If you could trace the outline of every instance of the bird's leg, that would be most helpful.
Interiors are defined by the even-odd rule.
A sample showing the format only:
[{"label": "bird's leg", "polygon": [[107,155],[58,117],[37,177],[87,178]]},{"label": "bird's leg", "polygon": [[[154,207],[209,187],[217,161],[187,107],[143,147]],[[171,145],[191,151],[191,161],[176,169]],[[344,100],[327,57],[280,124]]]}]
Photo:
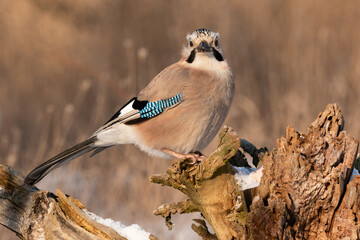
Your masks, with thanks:
[{"label": "bird's leg", "polygon": [[162,151],[176,158],[181,159],[187,159],[187,158],[192,160],[193,161],[192,164],[195,164],[196,162],[200,162],[206,159],[206,155],[205,157],[201,152],[198,151],[193,153],[185,154],[179,153],[169,149],[162,149]]}]

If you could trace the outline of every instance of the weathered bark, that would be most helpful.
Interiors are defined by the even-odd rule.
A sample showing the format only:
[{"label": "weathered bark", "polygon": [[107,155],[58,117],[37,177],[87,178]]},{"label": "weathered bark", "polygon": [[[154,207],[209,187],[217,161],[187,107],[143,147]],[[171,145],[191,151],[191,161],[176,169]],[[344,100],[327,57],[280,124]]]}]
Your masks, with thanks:
[{"label": "weathered bark", "polygon": [[[250,236],[254,239],[313,239],[337,239],[341,235],[347,235],[347,232],[358,232],[357,218],[353,216],[358,215],[358,207],[353,207],[352,203],[357,203],[353,198],[359,199],[360,195],[357,189],[357,180],[352,181],[349,189],[348,184],[356,158],[359,142],[343,131],[344,125],[344,120],[338,105],[328,105],[325,111],[319,114],[318,118],[311,124],[306,134],[302,134],[288,126],[286,138],[280,138],[277,142],[277,149],[263,159],[264,169],[261,184],[253,193],[256,197],[253,201],[247,223],[250,230]],[[350,225],[338,221],[337,216],[348,216],[351,210],[353,215]],[[337,232],[334,228],[343,230]],[[348,200],[348,204],[343,201]]]},{"label": "weathered bark", "polygon": [[[229,162],[233,163],[237,159],[228,160],[235,155],[240,142],[233,132],[226,128],[220,134],[220,144],[218,150],[202,163],[189,166],[185,164],[187,160],[179,160],[171,167],[164,176],[152,176],[151,181],[174,187],[188,196],[188,203],[193,211],[199,210],[215,231],[215,235],[208,232],[205,222],[197,221],[201,225],[192,227],[203,239],[330,239],[341,239],[345,237],[349,239],[359,239],[359,228],[358,223],[360,200],[360,176],[349,182],[357,155],[359,142],[343,131],[344,125],[344,120],[338,105],[334,104],[328,106],[310,126],[306,134],[299,133],[289,126],[287,130],[286,138],[282,137],[277,142],[277,148],[263,158],[263,174],[260,186],[250,191],[241,192],[234,179],[234,171]],[[155,214],[164,216],[169,224],[172,213],[187,213],[183,209],[171,204],[157,210]],[[254,151],[252,155],[261,156],[258,151]],[[241,146],[248,146],[247,142]]]},{"label": "weathered bark", "polygon": [[173,187],[183,192],[189,199],[185,201],[186,205],[184,208],[184,202],[160,206],[154,213],[162,216],[166,219],[166,223],[171,230],[171,214],[178,213],[184,213],[200,211],[215,231],[216,236],[208,232],[205,223],[197,221],[201,226],[193,225],[193,229],[204,239],[238,239],[245,230],[243,215],[246,209],[244,197],[237,184],[234,178],[235,170],[229,162],[230,158],[235,156],[240,146],[240,140],[231,128],[224,127],[220,133],[220,144],[216,151],[209,157],[200,163],[193,164],[187,159],[177,160],[167,171],[166,175],[156,175],[149,177],[152,182]]},{"label": "weathered bark", "polygon": [[[0,223],[16,233],[22,239],[36,240],[41,239],[76,239],[82,240],[105,239],[109,240],[112,239],[127,240],[111,228],[100,224],[89,217],[82,211],[85,207],[78,201],[66,196],[61,191],[57,190],[57,196],[49,192],[40,190],[33,186],[30,186],[23,183],[23,177],[11,168],[5,165],[0,165]],[[154,236],[150,239],[156,239]]]}]

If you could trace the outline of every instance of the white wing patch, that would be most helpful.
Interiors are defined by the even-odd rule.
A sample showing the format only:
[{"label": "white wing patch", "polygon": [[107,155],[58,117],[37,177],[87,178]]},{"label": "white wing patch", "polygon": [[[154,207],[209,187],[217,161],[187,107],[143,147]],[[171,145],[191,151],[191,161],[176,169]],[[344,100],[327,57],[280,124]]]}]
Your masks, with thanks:
[{"label": "white wing patch", "polygon": [[135,101],[135,99],[134,99],[131,101],[121,109],[119,114],[118,117],[120,117],[125,114],[129,113],[134,110],[136,110],[132,107],[133,105],[133,104]]},{"label": "white wing patch", "polygon": [[112,118],[96,131],[93,135],[97,135],[100,132],[108,128],[114,124],[117,123],[123,123],[128,121],[133,120],[140,118],[139,110],[135,109],[132,107],[135,101],[137,101],[136,98],[134,98],[131,100],[117,112],[115,114]]}]

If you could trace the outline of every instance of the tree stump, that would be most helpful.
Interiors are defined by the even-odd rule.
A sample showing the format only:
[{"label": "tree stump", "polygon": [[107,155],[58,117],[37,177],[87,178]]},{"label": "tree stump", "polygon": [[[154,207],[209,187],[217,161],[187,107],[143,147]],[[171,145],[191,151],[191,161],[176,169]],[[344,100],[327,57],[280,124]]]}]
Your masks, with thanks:
[{"label": "tree stump", "polygon": [[[187,201],[160,206],[154,213],[164,217],[168,226],[171,226],[171,214],[200,211],[204,217],[214,230],[215,234],[209,232],[203,220],[195,220],[200,226],[193,225],[193,229],[204,239],[219,239],[223,240],[234,239],[315,239],[359,239],[359,228],[358,223],[360,196],[360,176],[356,176],[353,180],[349,182],[357,155],[359,141],[351,137],[344,130],[344,120],[338,104],[330,104],[309,127],[306,135],[296,131],[291,127],[287,127],[286,136],[277,140],[277,148],[262,158],[263,166],[263,175],[259,186],[250,192],[242,191],[235,178],[236,172],[230,163],[234,161],[235,155],[240,142],[235,133],[226,127],[220,133],[220,145],[216,152],[203,162],[193,165],[189,165],[186,160],[179,160],[170,167],[165,175],[156,175],[149,178],[153,182],[173,187],[183,192],[188,197]],[[259,151],[254,151],[253,155],[258,157]]]},{"label": "tree stump", "polygon": [[[358,239],[359,235],[358,218],[358,206],[359,192],[357,187],[359,181],[358,176],[349,183],[357,155],[359,142],[344,131],[344,120],[338,105],[334,104],[327,107],[310,126],[306,134],[299,133],[290,127],[287,128],[286,135],[277,141],[277,149],[263,159],[264,170],[260,186],[254,192],[255,196],[248,217],[249,236],[253,239],[341,239],[345,235],[351,239]],[[350,217],[346,222],[338,219]]]}]

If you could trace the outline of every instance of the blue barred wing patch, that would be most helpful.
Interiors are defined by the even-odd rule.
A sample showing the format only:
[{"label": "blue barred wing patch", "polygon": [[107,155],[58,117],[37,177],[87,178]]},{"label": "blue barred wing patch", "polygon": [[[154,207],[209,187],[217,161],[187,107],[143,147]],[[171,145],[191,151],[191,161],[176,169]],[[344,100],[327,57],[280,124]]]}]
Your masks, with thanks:
[{"label": "blue barred wing patch", "polygon": [[163,112],[166,108],[169,108],[174,106],[178,104],[182,101],[183,95],[182,91],[175,96],[167,99],[161,100],[159,100],[155,102],[148,102],[145,107],[141,110],[139,111],[140,115],[140,118],[151,118],[156,116]]}]

